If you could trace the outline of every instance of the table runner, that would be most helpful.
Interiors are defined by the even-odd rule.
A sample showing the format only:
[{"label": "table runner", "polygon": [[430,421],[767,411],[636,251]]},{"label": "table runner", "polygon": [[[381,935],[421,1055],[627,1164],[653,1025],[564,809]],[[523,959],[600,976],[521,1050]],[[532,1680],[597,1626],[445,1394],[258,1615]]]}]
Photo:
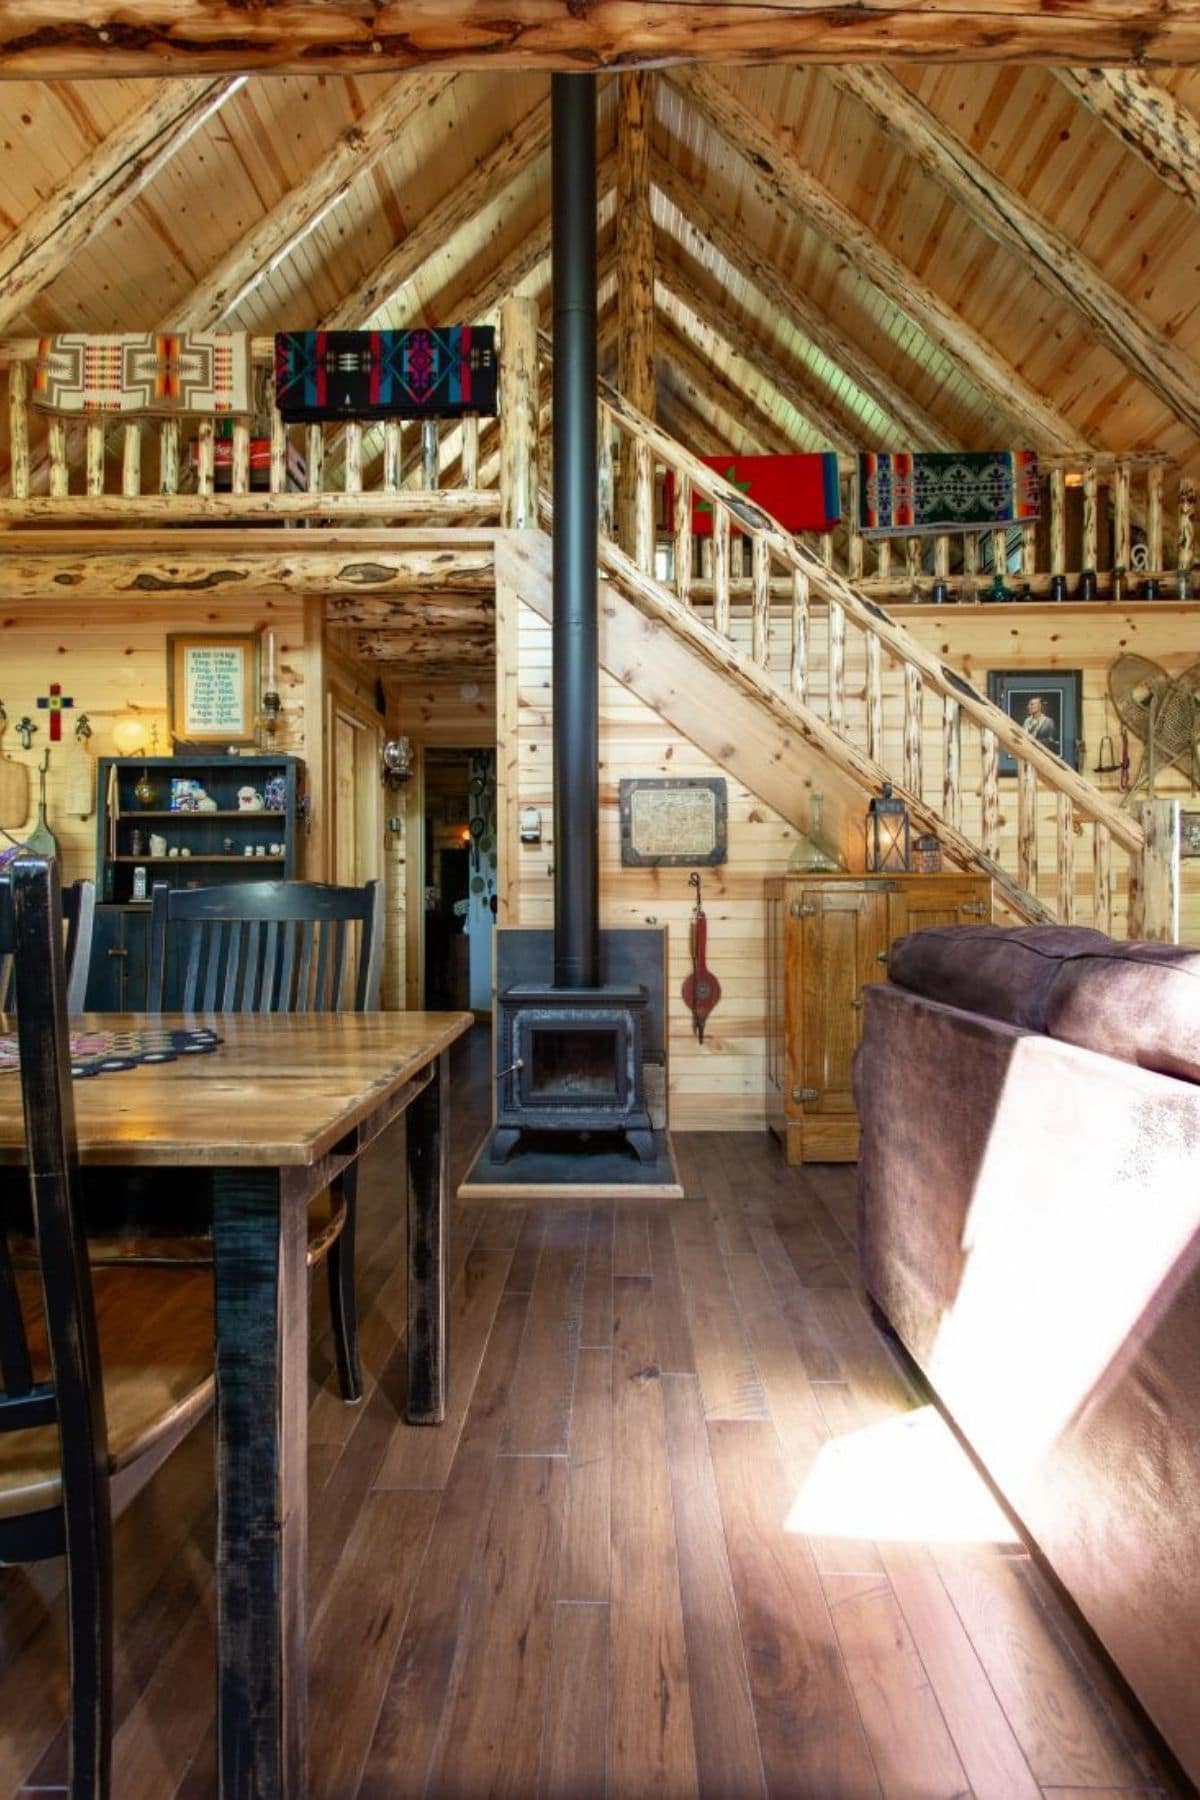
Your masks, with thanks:
[{"label": "table runner", "polygon": [[186,331],[179,333],[106,334],[71,333],[39,338],[31,398],[42,410],[70,414],[177,415],[247,414],[254,411],[250,339],[245,332]]},{"label": "table runner", "polygon": [[275,335],[276,404],[285,420],[315,422],[330,419],[443,418],[496,413],[495,331],[492,327],[458,325],[408,330],[287,332]]},{"label": "table runner", "polygon": [[926,532],[964,532],[1036,522],[1040,515],[1040,481],[1036,451],[1013,451],[932,453],[916,452],[872,452],[858,454],[858,525],[862,535],[879,537]]},{"label": "table runner", "polygon": [[[70,1032],[71,1073],[77,1078],[130,1069],[144,1063],[164,1063],[176,1060],[183,1055],[208,1053],[216,1049],[222,1041],[214,1031],[203,1028],[173,1029],[156,1027],[125,1027],[119,1030],[84,1030]],[[19,1070],[19,1052],[16,1032],[0,1034],[0,1074]]]}]

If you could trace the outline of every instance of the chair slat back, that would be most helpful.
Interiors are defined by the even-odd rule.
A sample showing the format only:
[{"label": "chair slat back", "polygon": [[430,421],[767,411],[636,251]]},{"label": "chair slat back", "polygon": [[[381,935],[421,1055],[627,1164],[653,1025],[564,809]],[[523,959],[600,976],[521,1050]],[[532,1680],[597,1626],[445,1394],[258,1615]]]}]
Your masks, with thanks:
[{"label": "chair slat back", "polygon": [[[183,1010],[242,1012],[374,1011],[379,1005],[382,952],[382,900],[380,884],[373,880],[360,889],[304,882],[257,882],[202,889],[173,890],[156,884],[152,897],[149,1010],[160,1011],[177,1000]],[[181,972],[178,994],[169,980],[172,965]]]},{"label": "chair slat back", "polygon": [[67,1536],[83,1531],[91,1539],[108,1523],[107,1442],[97,1334],[88,1257],[79,1204],[80,1189],[70,1061],[64,933],[57,870],[54,860],[23,854],[0,876],[0,952],[13,958],[20,1074],[0,1075],[0,1081],[19,1081],[24,1115],[28,1181],[50,1353],[50,1379],[36,1380],[8,1249],[9,1219],[0,1232],[0,1432],[27,1429],[58,1419],[62,1447],[63,1507]]},{"label": "chair slat back", "polygon": [[[83,1011],[90,968],[95,916],[95,883],[89,880],[81,880],[62,892],[62,914],[66,930],[67,1010],[72,1015]],[[0,1013],[15,1010],[14,960],[11,953],[0,952]]]}]

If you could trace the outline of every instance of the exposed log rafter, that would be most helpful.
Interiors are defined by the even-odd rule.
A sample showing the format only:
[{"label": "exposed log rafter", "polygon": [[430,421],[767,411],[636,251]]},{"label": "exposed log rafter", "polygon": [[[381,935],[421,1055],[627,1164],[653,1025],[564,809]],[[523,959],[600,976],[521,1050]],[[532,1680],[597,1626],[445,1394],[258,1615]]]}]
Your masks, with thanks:
[{"label": "exposed log rafter", "polygon": [[1084,438],[1045,397],[877,238],[858,217],[796,160],[787,133],[757,113],[710,70],[678,71],[671,77],[715,131],[745,159],[780,200],[827,241],[848,272],[871,283],[958,363],[996,410],[1039,449],[1070,455],[1085,447]]},{"label": "exposed log rafter", "polygon": [[996,242],[1013,252],[1057,301],[1065,300],[1086,322],[1093,336],[1107,347],[1192,433],[1200,433],[1200,366],[1138,312],[1075,245],[991,169],[913,93],[889,71],[849,66],[826,72],[825,79],[865,105],[878,128],[901,147],[939,187],[963,208],[968,218]]},{"label": "exposed log rafter", "polygon": [[0,331],[8,328],[96,233],[120,210],[132,204],[192,136],[243,87],[244,77],[214,81],[200,80],[163,84],[150,100],[104,139],[89,159],[40,204],[0,248]]},{"label": "exposed log rafter", "polygon": [[1200,4],[1195,0],[990,0],[858,0],[851,6],[820,0],[724,0],[647,0],[635,7],[622,0],[511,0],[501,9],[477,0],[381,0],[367,8],[350,0],[301,0],[287,7],[248,7],[239,0],[139,0],[135,10],[117,0],[11,0],[0,24],[0,73],[35,78],[185,74],[206,70],[365,74],[439,61],[460,68],[581,69],[711,60],[728,64],[778,61],[931,60],[1122,64],[1135,57],[1143,64],[1200,63]]},{"label": "exposed log rafter", "polygon": [[[914,400],[904,387],[874,361],[770,262],[744,231],[739,234],[705,198],[663,156],[655,154],[652,167],[653,185],[682,219],[699,246],[708,242],[731,268],[763,296],[773,313],[810,342],[896,425],[901,440],[933,449],[959,449],[959,441]],[[789,215],[772,192],[754,176],[752,183],[756,200],[785,225]],[[693,247],[674,233],[674,238],[690,251]]]},{"label": "exposed log rafter", "polygon": [[1065,87],[1147,164],[1162,183],[1195,206],[1200,208],[1200,120],[1168,90],[1138,68],[1108,68],[1063,68],[1055,71]]}]

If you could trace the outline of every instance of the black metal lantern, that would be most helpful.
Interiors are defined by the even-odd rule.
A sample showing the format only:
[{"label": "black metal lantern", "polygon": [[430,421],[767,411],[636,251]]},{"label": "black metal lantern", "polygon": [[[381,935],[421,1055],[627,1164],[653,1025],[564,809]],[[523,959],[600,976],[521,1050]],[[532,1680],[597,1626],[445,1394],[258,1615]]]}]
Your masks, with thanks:
[{"label": "black metal lantern", "polygon": [[873,873],[897,873],[909,871],[910,863],[910,829],[908,812],[904,803],[896,797],[890,783],[885,783],[880,796],[872,798],[868,805],[866,819],[866,871]]}]

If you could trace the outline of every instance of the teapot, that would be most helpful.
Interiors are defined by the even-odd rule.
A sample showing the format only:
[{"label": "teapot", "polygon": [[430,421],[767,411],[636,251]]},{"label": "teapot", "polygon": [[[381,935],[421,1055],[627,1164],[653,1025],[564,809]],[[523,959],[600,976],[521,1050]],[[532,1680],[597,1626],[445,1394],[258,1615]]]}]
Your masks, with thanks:
[{"label": "teapot", "polygon": [[242,786],[237,792],[237,804],[239,812],[257,812],[263,810],[264,804],[262,793],[250,786]]}]

